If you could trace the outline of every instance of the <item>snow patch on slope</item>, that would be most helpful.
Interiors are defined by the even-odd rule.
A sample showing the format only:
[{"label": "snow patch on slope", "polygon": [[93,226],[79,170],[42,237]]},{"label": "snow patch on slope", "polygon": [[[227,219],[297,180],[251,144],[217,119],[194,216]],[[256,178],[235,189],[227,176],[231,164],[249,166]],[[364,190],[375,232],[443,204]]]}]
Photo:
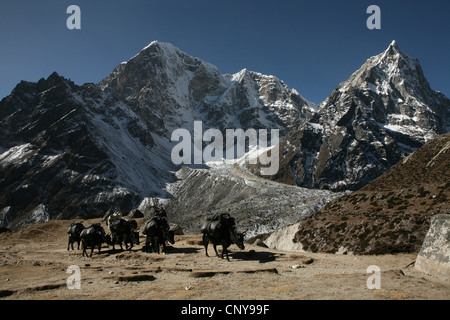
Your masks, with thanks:
[{"label": "snow patch on slope", "polygon": [[31,154],[36,151],[34,147],[29,143],[24,144],[12,147],[4,152],[0,155],[0,166],[4,167],[5,166],[12,164],[19,164],[25,161],[26,161],[30,154]]}]

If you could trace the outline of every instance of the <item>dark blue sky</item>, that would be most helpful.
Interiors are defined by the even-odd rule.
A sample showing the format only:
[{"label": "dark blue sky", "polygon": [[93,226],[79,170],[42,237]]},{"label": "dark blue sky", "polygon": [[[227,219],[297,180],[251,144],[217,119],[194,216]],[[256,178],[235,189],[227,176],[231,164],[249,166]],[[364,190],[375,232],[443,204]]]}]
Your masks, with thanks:
[{"label": "dark blue sky", "polygon": [[[310,100],[317,103],[325,99],[340,82],[344,81],[370,57],[384,51],[393,39],[397,40],[401,51],[419,59],[425,74],[432,88],[450,96],[450,0],[417,1],[395,0],[383,1],[347,0],[343,1],[227,0],[130,0],[124,1],[108,0],[2,0],[0,4],[0,99],[9,94],[20,80],[35,81],[48,76],[54,71],[80,85],[86,82],[98,82],[108,75],[119,63],[132,57],[153,40],[170,42],[185,52],[216,65],[222,73],[235,73],[244,68],[262,73],[275,75]],[[68,30],[66,9],[71,3],[81,7],[81,30]],[[381,8],[381,30],[368,30],[366,8],[374,3]]]}]

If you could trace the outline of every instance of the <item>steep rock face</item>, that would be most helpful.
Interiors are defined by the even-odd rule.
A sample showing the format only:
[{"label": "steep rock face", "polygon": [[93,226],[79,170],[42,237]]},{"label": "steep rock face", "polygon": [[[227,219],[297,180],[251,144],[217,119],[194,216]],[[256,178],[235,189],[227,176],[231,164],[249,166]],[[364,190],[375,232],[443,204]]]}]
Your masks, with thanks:
[{"label": "steep rock face", "polygon": [[341,83],[319,107],[319,111],[297,129],[289,133],[280,146],[281,161],[280,170],[273,178],[282,182],[312,188],[320,188],[334,190],[357,190],[377,177],[393,165],[428,141],[447,131],[450,123],[450,100],[440,93],[432,90],[424,76],[418,61],[401,52],[395,40],[385,52],[371,58],[345,82]]},{"label": "steep rock face", "polygon": [[97,85],[91,83],[79,86],[55,73],[35,83],[22,81],[0,104],[0,225],[11,227],[51,219],[93,215],[102,216],[109,208],[127,211],[137,207],[142,200],[148,197],[171,197],[165,190],[166,184],[176,179],[174,173],[178,168],[171,160],[171,151],[175,143],[169,140],[174,129],[185,128],[192,132],[195,119],[203,122],[203,129],[254,128],[279,129],[282,136],[290,128],[301,124],[314,106],[277,78],[245,70],[233,75],[223,75],[212,65],[185,53],[170,44],[155,41],[129,60],[116,67],[113,72]]}]

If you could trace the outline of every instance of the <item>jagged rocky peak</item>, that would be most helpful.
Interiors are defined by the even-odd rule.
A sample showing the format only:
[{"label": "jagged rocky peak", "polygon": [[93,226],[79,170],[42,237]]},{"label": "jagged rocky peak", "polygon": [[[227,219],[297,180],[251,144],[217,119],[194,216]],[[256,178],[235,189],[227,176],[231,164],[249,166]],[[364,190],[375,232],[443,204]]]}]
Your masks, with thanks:
[{"label": "jagged rocky peak", "polygon": [[392,48],[397,50],[399,49],[398,46],[398,42],[397,44],[396,40],[392,40],[391,44],[390,44],[389,48]]},{"label": "jagged rocky peak", "polygon": [[296,130],[293,130],[281,144],[282,162],[277,180],[313,188],[322,188],[335,190],[358,189],[377,177],[394,164],[427,142],[446,132],[450,122],[450,100],[439,92],[432,90],[422,71],[418,60],[402,53],[394,40],[385,51],[368,59],[359,70],[352,74],[348,80],[341,83],[319,107],[319,111]]},{"label": "jagged rocky peak", "polygon": [[315,112],[317,107],[315,103],[309,101],[298,92],[294,89],[290,89],[285,83],[285,82],[275,76],[271,75],[265,75],[257,72],[249,71],[246,69],[244,69],[246,74],[258,84],[258,89],[259,95],[263,102],[267,104],[272,104],[278,100],[287,101],[291,100],[293,105],[295,104],[301,107],[307,108],[311,112]]},{"label": "jagged rocky peak", "polygon": [[304,122],[309,115],[315,111],[317,106],[305,98],[294,89],[289,88],[283,81],[272,75],[265,75],[261,73],[249,70],[245,68],[234,74],[228,74],[224,76],[229,80],[228,88],[220,98],[214,103],[213,110],[222,109],[225,106],[237,114],[243,127],[279,129],[282,136],[300,124]]},{"label": "jagged rocky peak", "polygon": [[[392,41],[388,48],[380,54],[372,57],[346,81],[340,84],[338,88],[320,105],[321,109],[330,108],[337,108],[340,114],[347,113],[352,105],[356,105],[356,109],[366,118],[375,120],[379,124],[389,130],[414,135],[416,140],[422,144],[447,131],[446,127],[450,121],[450,101],[441,93],[431,89],[419,63],[418,59],[411,57],[401,51],[396,41]],[[353,104],[348,102],[353,100]]]},{"label": "jagged rocky peak", "polygon": [[[413,86],[422,85],[426,85],[429,89],[429,85],[424,76],[418,60],[407,55],[401,51],[395,39],[385,51],[378,55],[369,58],[363,66],[358,71],[354,73],[341,89],[347,89],[353,87],[357,87],[361,86],[387,94],[387,90],[389,87],[389,82],[402,89],[403,94],[408,93],[408,90],[413,91]],[[413,92],[409,92],[411,95]]]},{"label": "jagged rocky peak", "polygon": [[171,44],[158,41],[153,41],[128,61],[123,62],[116,67],[111,74],[99,83],[100,87],[105,90],[112,89],[116,92],[122,93],[129,96],[141,92],[143,88],[149,91],[156,85],[169,85],[176,86],[183,78],[188,79],[194,78],[194,74],[198,73],[209,78],[216,78],[220,77],[220,73],[216,67],[198,58],[190,56]]},{"label": "jagged rocky peak", "polygon": [[53,88],[63,86],[70,86],[74,83],[70,81],[61,76],[56,72],[54,72],[46,78],[42,78],[37,82],[31,82],[23,80],[19,83],[16,86],[12,91],[10,96],[5,97],[4,99],[8,99],[12,96],[17,95],[22,96],[26,94],[28,97],[32,97],[36,94],[43,91]]}]

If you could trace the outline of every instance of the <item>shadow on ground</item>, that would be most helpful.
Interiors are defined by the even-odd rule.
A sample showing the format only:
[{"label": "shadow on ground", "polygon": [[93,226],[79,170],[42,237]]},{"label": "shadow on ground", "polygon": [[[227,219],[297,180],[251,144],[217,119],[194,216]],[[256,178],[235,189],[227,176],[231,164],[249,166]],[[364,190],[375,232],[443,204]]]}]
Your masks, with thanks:
[{"label": "shadow on ground", "polygon": [[266,252],[264,251],[258,252],[254,250],[249,250],[251,251],[245,252],[243,251],[231,253],[230,256],[231,257],[236,260],[254,261],[258,261],[260,263],[265,263],[273,261],[275,261],[278,255],[271,252]]}]

